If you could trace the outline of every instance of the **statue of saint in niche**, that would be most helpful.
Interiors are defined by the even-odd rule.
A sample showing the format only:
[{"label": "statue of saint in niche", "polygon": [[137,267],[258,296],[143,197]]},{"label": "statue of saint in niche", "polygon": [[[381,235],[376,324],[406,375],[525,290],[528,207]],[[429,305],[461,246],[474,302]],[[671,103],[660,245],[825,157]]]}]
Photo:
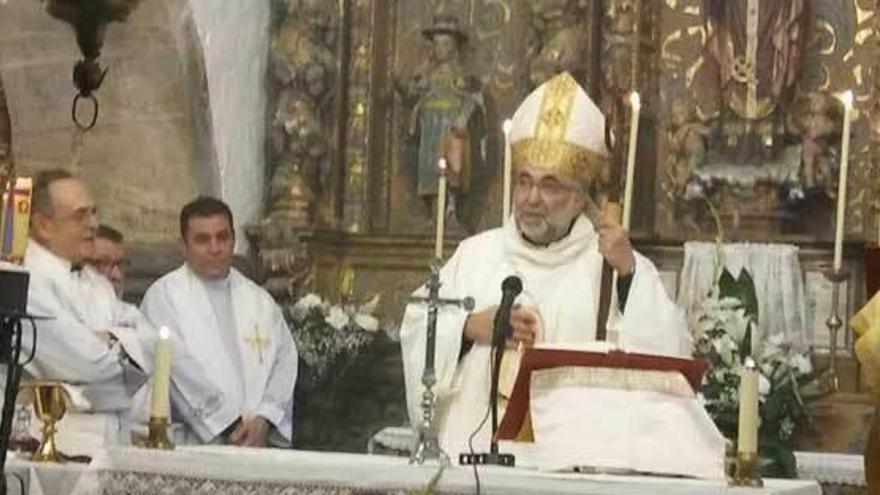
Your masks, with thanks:
[{"label": "statue of saint in niche", "polygon": [[786,113],[794,95],[801,69],[807,19],[806,0],[703,0],[709,35],[706,45],[707,52],[694,80],[694,93],[699,110],[704,117],[714,121],[719,141],[710,146],[721,153],[719,159],[727,163],[758,164],[774,158],[786,143],[782,139],[786,133]]},{"label": "statue of saint in niche", "polygon": [[431,54],[428,60],[407,77],[395,78],[394,85],[404,104],[411,107],[407,124],[407,134],[411,147],[408,162],[414,164],[417,194],[424,200],[430,213],[438,191],[438,161],[441,157],[446,159],[448,167],[447,174],[450,199],[447,212],[459,217],[461,202],[470,189],[473,171],[482,164],[482,140],[485,133],[485,110],[480,81],[466,73],[461,60],[461,50],[468,38],[455,16],[444,14],[434,16],[432,24],[421,32],[431,45]]},{"label": "statue of saint in niche", "polygon": [[532,30],[532,37],[527,44],[526,55],[529,83],[530,87],[536,87],[557,74],[566,71],[570,72],[578,81],[586,81],[588,74],[588,60],[585,55],[590,33],[586,5],[578,0],[529,0],[528,5]]}]

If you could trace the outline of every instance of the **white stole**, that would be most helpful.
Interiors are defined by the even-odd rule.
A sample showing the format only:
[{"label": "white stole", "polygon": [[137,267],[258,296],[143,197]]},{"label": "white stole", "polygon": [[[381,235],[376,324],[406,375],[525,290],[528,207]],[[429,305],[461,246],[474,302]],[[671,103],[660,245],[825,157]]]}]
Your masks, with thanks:
[{"label": "white stole", "polygon": [[185,264],[175,272],[182,280],[165,285],[178,313],[180,328],[175,329],[215,387],[223,391],[226,399],[238,404],[244,414],[255,411],[260,404],[270,373],[278,345],[272,318],[275,308],[267,307],[260,293],[250,287],[248,282],[236,269],[231,270],[229,276],[231,299],[234,303],[235,326],[240,347],[244,378],[244,397],[240,397],[238,384],[242,379],[237,373],[232,358],[216,336],[220,330],[204,284],[199,279]]}]

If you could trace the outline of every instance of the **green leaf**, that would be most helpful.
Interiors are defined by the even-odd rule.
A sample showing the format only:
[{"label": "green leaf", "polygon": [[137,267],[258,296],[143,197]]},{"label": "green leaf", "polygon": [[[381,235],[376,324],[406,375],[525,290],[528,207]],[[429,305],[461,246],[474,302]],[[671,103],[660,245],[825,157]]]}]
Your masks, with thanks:
[{"label": "green leaf", "polygon": [[757,321],[758,317],[758,304],[754,282],[749,272],[743,268],[738,276],[735,280],[733,275],[725,268],[719,278],[719,293],[722,298],[730,297],[739,300],[745,309],[746,315]]}]

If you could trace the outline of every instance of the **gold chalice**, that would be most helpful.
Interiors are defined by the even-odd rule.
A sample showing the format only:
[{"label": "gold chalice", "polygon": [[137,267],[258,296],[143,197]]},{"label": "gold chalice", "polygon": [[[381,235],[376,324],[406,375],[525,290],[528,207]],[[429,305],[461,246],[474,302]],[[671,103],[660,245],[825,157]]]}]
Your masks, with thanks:
[{"label": "gold chalice", "polygon": [[42,423],[42,437],[40,445],[32,459],[38,462],[63,462],[55,441],[56,423],[61,420],[66,411],[66,403],[67,395],[60,382],[48,380],[25,381],[21,385],[21,390],[31,393],[35,412]]}]

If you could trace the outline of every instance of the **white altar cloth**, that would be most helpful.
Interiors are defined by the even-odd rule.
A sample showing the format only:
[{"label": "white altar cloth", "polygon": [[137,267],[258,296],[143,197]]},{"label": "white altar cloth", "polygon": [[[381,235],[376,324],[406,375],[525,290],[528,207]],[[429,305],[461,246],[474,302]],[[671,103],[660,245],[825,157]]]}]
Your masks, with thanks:
[{"label": "white altar cloth", "polygon": [[[405,458],[286,450],[268,450],[215,446],[181,447],[171,452],[126,448],[112,448],[95,458],[89,468],[92,487],[83,482],[78,493],[129,494],[175,493],[304,494],[400,493],[423,489],[437,471],[437,465],[410,466]],[[821,491],[816,481],[796,480],[766,480],[764,489],[730,489],[723,483],[699,480],[634,476],[584,475],[572,473],[541,473],[531,470],[481,466],[479,470],[483,494],[689,494],[762,494],[819,495]],[[476,488],[471,467],[453,466],[445,470],[436,488],[437,493],[474,493]]]},{"label": "white altar cloth", "polygon": [[824,453],[820,452],[795,452],[798,472],[798,477],[802,479],[814,479],[823,484],[831,484],[867,487],[863,455],[857,454]]},{"label": "white altar cloth", "polygon": [[[60,464],[54,463],[38,463],[18,458],[15,452],[9,452],[6,467],[6,481],[9,495],[71,495],[78,492],[79,482],[88,469],[87,464],[75,463]],[[22,493],[22,484],[25,489]],[[78,493],[89,493],[80,491]]]}]

